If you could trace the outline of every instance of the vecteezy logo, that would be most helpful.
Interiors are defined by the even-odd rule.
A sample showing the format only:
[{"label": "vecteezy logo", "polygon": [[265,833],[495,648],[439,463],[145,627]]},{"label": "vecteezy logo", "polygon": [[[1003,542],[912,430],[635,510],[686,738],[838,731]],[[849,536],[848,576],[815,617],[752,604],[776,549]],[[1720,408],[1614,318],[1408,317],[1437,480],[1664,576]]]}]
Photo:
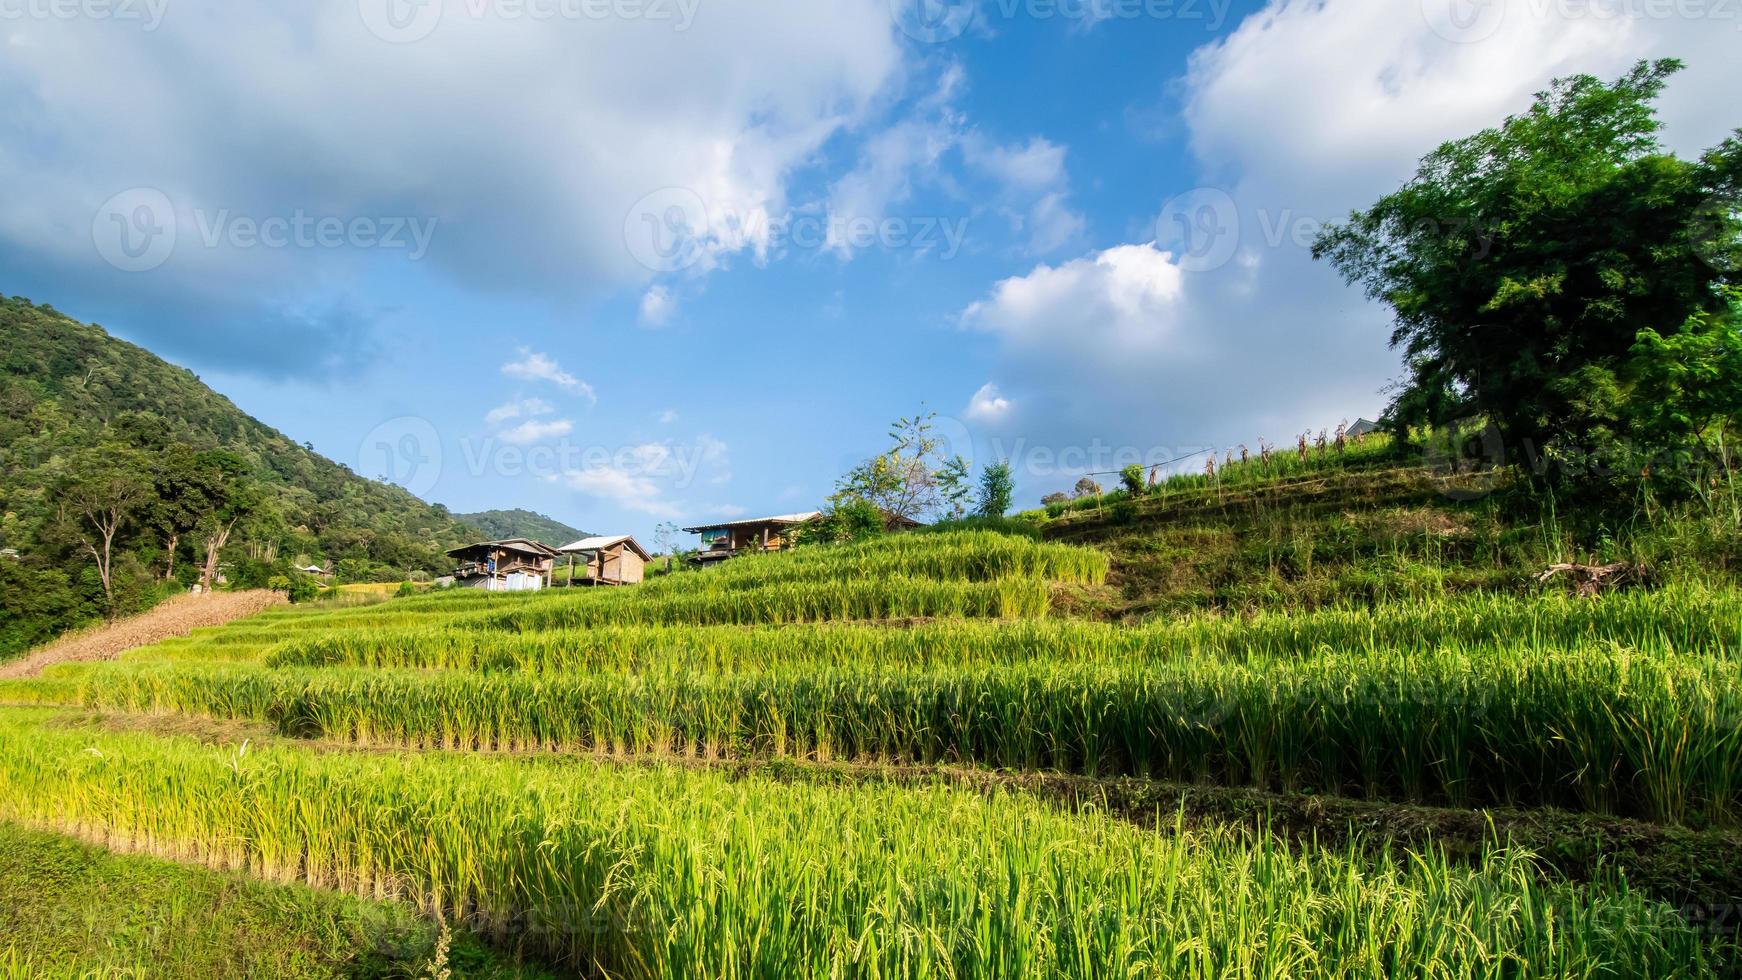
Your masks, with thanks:
[{"label": "vecteezy logo", "polygon": [[689,188],[667,187],[644,196],[631,207],[624,221],[624,242],[630,254],[645,267],[656,272],[673,272],[689,267],[701,259],[709,230],[709,220],[706,205],[699,194]]},{"label": "vecteezy logo", "polygon": [[415,495],[423,495],[433,489],[440,475],[442,450],[439,436],[433,425],[423,418],[406,416],[389,420],[374,427],[359,444],[357,456],[357,472],[362,475],[398,485]]},{"label": "vecteezy logo", "polygon": [[1441,427],[1428,438],[1423,461],[1438,475],[1442,496],[1460,502],[1470,502],[1487,496],[1501,485],[1507,455],[1502,434],[1494,423],[1475,417],[1458,420]]},{"label": "vecteezy logo", "polygon": [[1742,270],[1742,236],[1737,232],[1742,221],[1742,204],[1733,195],[1709,199],[1693,219],[1689,234],[1694,254],[1720,273],[1733,274]]},{"label": "vecteezy logo", "polygon": [[975,0],[888,0],[891,16],[898,28],[909,37],[923,43],[943,43],[959,37],[971,23],[975,12]]},{"label": "vecteezy logo", "polygon": [[1240,221],[1238,209],[1230,195],[1217,188],[1197,188],[1166,201],[1157,220],[1156,237],[1158,245],[1175,255],[1178,266],[1184,271],[1195,272],[1211,271],[1225,265],[1234,255],[1240,239]]},{"label": "vecteezy logo", "polygon": [[129,272],[147,271],[162,265],[170,256],[176,244],[177,230],[174,208],[166,194],[154,188],[139,187],[127,190],[112,196],[99,207],[93,219],[92,240],[100,256],[115,268]]},{"label": "vecteezy logo", "polygon": [[1501,27],[1506,15],[1506,0],[1419,0],[1423,14],[1431,30],[1446,41],[1462,44],[1478,43],[1492,37]]},{"label": "vecteezy logo", "polygon": [[429,36],[439,24],[442,14],[442,0],[358,0],[358,8],[362,21],[372,34],[387,42],[399,44],[416,42]]}]

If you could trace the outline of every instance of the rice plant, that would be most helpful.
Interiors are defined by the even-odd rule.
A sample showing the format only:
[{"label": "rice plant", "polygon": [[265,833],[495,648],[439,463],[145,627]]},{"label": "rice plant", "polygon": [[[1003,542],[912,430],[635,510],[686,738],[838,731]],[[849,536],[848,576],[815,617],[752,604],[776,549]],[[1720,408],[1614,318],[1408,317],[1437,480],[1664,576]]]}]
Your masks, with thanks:
[{"label": "rice plant", "polygon": [[830,649],[831,632],[817,631],[815,655],[748,670],[697,670],[676,661],[637,669],[491,673],[166,663],[70,666],[0,689],[12,699],[35,698],[127,712],[173,712],[268,721],[289,735],[433,749],[539,750],[943,762],[1100,775],[1129,775],[1461,805],[1544,804],[1678,822],[1736,823],[1742,815],[1742,671],[1731,661],[1692,655],[1641,655],[1615,648],[1325,652],[1310,658],[1183,656],[1132,658],[1117,650],[1070,659],[1045,656],[1057,632],[1027,630],[1037,655],[976,661],[953,649],[944,664],[870,663]]},{"label": "rice plant", "polygon": [[109,845],[372,897],[394,897],[545,950],[589,974],[644,978],[713,977],[1433,977],[1712,976],[1721,970],[1697,932],[1667,908],[1625,891],[1544,884],[1527,855],[1492,849],[1472,868],[1437,853],[1365,856],[1353,846],[1297,853],[1267,838],[1252,843],[1226,832],[1152,832],[1093,815],[1063,816],[1028,798],[947,789],[775,784],[666,767],[544,766],[483,758],[321,754],[278,747],[205,746],[186,739],[48,726],[40,713],[0,711],[0,817]]}]

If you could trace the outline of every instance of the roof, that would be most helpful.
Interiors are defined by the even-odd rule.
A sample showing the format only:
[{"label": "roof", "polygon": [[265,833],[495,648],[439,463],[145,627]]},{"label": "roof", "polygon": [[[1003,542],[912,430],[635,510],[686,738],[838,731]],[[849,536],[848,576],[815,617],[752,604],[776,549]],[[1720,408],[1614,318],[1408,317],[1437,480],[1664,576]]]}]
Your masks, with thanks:
[{"label": "roof", "polygon": [[591,552],[613,547],[626,543],[645,560],[649,560],[651,556],[632,535],[594,536],[580,539],[563,546],[557,550],[562,553]]},{"label": "roof", "polygon": [[698,533],[702,531],[763,524],[793,525],[806,523],[822,516],[820,511],[805,512],[767,517],[750,518],[682,528],[685,532]]},{"label": "roof", "polygon": [[555,557],[557,552],[545,545],[529,539],[516,538],[493,541],[480,542],[449,550],[447,554],[451,556],[457,556],[475,549],[488,548],[517,551],[538,555],[542,557]]}]

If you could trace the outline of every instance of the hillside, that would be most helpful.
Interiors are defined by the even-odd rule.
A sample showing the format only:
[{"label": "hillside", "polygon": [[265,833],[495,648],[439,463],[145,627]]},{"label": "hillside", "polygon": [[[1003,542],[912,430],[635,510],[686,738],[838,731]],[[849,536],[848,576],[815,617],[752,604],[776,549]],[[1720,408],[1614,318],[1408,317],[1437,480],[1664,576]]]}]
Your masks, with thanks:
[{"label": "hillside", "polygon": [[485,538],[495,540],[514,538],[527,538],[555,548],[584,537],[589,534],[547,516],[523,509],[509,509],[455,515],[456,519],[481,531]]},{"label": "hillside", "polygon": [[[444,550],[477,535],[439,505],[430,505],[397,487],[366,479],[255,419],[186,370],[91,326],[19,297],[0,297],[0,547],[17,549],[18,561],[0,561],[0,599],[19,616],[0,630],[0,656],[98,616],[92,569],[66,535],[57,533],[52,489],[78,453],[101,445],[120,445],[155,455],[178,444],[194,451],[221,449],[234,454],[264,490],[266,500],[224,553],[226,562],[274,562],[299,557],[327,563],[348,580],[403,578],[409,570],[445,571]],[[120,567],[131,583],[124,612],[146,606],[161,589],[144,569],[166,559],[161,546],[135,526]],[[195,557],[184,540],[179,563],[185,568]]]},{"label": "hillside", "polygon": [[1414,448],[1399,452],[1386,437],[1374,435],[1339,452],[1331,447],[1227,461],[1219,459],[1216,475],[1178,475],[1134,498],[1122,489],[1024,513],[1018,518],[1047,540],[1095,546],[1109,554],[1112,567],[1106,590],[1081,598],[1082,612],[1126,621],[1195,613],[1296,613],[1328,608],[1366,608],[1390,602],[1431,600],[1471,593],[1526,595],[1571,592],[1577,581],[1565,572],[1541,579],[1553,565],[1618,566],[1605,585],[1619,588],[1742,581],[1742,520],[1720,508],[1664,504],[1629,520],[1565,509],[1525,493],[1508,470],[1462,467],[1456,470]]},{"label": "hillside", "polygon": [[[355,608],[288,607],[101,663],[59,664],[33,679],[0,683],[0,819],[289,883],[399,899],[494,938],[499,951],[581,975],[686,976],[1493,976],[1720,976],[1735,975],[1733,897],[1742,886],[1738,642],[1742,595],[1725,569],[1657,560],[1643,577],[1589,598],[1528,571],[1569,537],[1511,511],[1504,495],[1468,500],[1440,473],[1371,445],[1267,473],[1224,467],[1221,481],[1182,477],[1136,500],[1118,493],[975,531],[950,528],[750,557],[621,589],[505,594],[439,592]],[[1640,560],[1663,526],[1645,524],[1614,546]],[[933,939],[872,947],[866,930]],[[71,918],[75,902],[51,895],[49,917]]]}]

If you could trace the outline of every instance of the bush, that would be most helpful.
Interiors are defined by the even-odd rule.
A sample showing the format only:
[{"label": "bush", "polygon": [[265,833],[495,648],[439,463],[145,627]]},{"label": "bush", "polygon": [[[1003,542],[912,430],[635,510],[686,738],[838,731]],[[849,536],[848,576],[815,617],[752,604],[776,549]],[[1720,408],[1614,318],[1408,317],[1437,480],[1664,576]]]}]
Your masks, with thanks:
[{"label": "bush", "polygon": [[1144,495],[1147,489],[1142,467],[1136,464],[1126,466],[1121,470],[1120,475],[1121,484],[1128,494],[1134,499]]},{"label": "bush", "polygon": [[267,580],[265,587],[277,591],[285,593],[292,603],[300,603],[308,601],[316,597],[320,591],[318,586],[309,576],[291,572],[286,574],[274,575]]}]

